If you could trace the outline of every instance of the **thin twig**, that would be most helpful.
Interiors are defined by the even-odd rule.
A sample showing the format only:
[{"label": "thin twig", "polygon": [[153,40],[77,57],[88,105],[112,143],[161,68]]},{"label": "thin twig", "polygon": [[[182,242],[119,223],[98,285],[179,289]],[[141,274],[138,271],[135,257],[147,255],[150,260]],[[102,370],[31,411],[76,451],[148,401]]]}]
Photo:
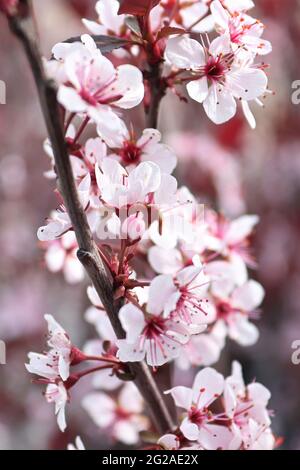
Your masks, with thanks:
[{"label": "thin twig", "polygon": [[[19,38],[25,50],[34,77],[40,100],[42,110],[53,150],[60,189],[74,229],[79,247],[78,256],[94,285],[112,324],[117,337],[121,339],[125,337],[123,329],[118,316],[120,301],[114,301],[114,294],[113,281],[110,274],[106,269],[99,255],[97,246],[94,241],[86,216],[79,201],[63,131],[63,123],[61,119],[60,109],[57,102],[57,91],[53,82],[47,79],[44,71],[33,25],[32,14],[30,14],[24,19],[19,16],[10,17],[9,22],[12,32]],[[157,429],[161,434],[174,429],[174,424],[160,392],[147,365],[143,362],[129,364],[130,373],[135,377],[134,381],[148,406]],[[27,7],[31,6],[29,0],[23,0]],[[32,9],[27,9],[32,13]]]}]

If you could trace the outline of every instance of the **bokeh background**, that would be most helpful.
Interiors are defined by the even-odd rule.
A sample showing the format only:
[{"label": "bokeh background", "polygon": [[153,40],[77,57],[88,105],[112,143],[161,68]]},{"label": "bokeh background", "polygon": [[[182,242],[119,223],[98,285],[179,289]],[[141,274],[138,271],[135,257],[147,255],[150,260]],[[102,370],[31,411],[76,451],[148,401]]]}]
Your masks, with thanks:
[{"label": "bokeh background", "polygon": [[[177,176],[205,201],[233,217],[245,211],[261,215],[261,222],[254,238],[258,268],[253,274],[264,286],[267,292],[259,325],[262,334],[256,346],[244,349],[228,342],[217,369],[228,374],[232,358],[242,361],[247,379],[255,377],[272,391],[271,407],[275,413],[273,427],[276,435],[284,437],[281,449],[300,449],[300,367],[291,363],[291,343],[300,338],[300,220],[299,216],[300,194],[300,106],[292,103],[292,83],[300,78],[300,0],[257,0],[255,15],[267,25],[265,37],[273,42],[274,52],[266,59],[270,64],[270,87],[276,94],[267,98],[264,109],[254,109],[258,124],[256,131],[251,131],[241,114],[221,128],[210,124],[198,105],[190,102],[188,106],[172,96],[167,97],[161,109],[160,127],[168,141],[175,146],[179,159]],[[88,304],[85,283],[68,286],[61,274],[51,274],[46,270],[42,251],[37,242],[36,231],[57,201],[53,192],[54,184],[43,177],[43,172],[49,169],[49,162],[42,149],[45,130],[30,72],[20,46],[10,33],[4,18],[0,17],[0,79],[7,83],[7,104],[0,107],[0,339],[7,343],[7,364],[0,366],[0,449],[63,449],[83,428],[88,448],[103,448],[112,446],[95,427],[80,408],[80,396],[90,387],[87,379],[76,389],[68,413],[69,430],[62,436],[54,420],[52,407],[43,400],[41,387],[32,385],[24,367],[28,350],[43,350],[45,329],[43,314],[50,313],[60,320],[78,345],[95,334],[81,318]],[[80,21],[80,17],[94,18],[94,0],[35,0],[34,4],[42,51],[48,57],[54,43],[85,31]]]}]

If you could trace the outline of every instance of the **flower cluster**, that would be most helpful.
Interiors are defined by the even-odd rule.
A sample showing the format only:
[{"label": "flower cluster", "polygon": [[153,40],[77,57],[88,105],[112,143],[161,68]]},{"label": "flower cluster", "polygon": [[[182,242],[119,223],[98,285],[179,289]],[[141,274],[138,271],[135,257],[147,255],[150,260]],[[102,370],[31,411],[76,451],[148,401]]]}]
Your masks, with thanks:
[{"label": "flower cluster", "polygon": [[[46,352],[42,354],[31,352],[28,355],[29,362],[25,366],[28,372],[37,376],[36,382],[47,385],[45,393],[45,397],[48,403],[54,403],[58,426],[63,433],[67,426],[65,414],[65,408],[70,398],[70,389],[83,377],[87,375],[100,373],[107,370],[113,378],[116,374],[124,372],[123,367],[116,357],[113,350],[106,351],[102,348],[87,349],[85,353],[73,345],[68,335],[59,323],[54,319],[52,315],[44,315],[48,325],[48,339],[47,343],[50,349]],[[91,361],[95,361],[101,364],[94,367],[78,371],[74,371],[73,367]],[[121,382],[116,379],[118,384]]]},{"label": "flower cluster", "polygon": [[183,80],[187,82],[187,90],[190,97],[197,102],[202,103],[207,116],[216,124],[221,124],[231,119],[236,113],[237,107],[236,100],[240,100],[245,114],[251,126],[255,128],[255,120],[249,108],[249,102],[255,101],[260,104],[260,99],[268,92],[267,88],[268,80],[264,70],[266,65],[255,62],[256,56],[268,54],[271,50],[271,43],[260,38],[264,29],[263,24],[243,12],[231,11],[222,5],[219,0],[214,0],[210,6],[212,17],[217,29],[219,36],[210,43],[202,45],[197,41],[186,36],[181,36],[169,39],[165,54],[170,65],[176,68],[179,72],[187,72],[187,76]]},{"label": "flower cluster", "polygon": [[275,443],[275,439],[270,428],[270,413],[267,408],[271,395],[265,387],[259,383],[255,382],[245,385],[240,364],[234,361],[232,368],[232,374],[226,379],[212,368],[205,368],[196,375],[192,388],[177,386],[166,392],[171,394],[177,407],[185,411],[178,432],[174,434],[168,434],[161,437],[158,442],[159,447],[169,450],[187,449],[210,450],[273,450]]},{"label": "flower cluster", "polygon": [[[141,431],[150,429],[150,423],[144,412],[143,398],[133,384],[121,385],[130,364],[146,360],[153,374],[160,367],[174,359],[177,367],[207,366],[217,362],[228,337],[242,346],[251,346],[257,341],[259,333],[254,323],[264,296],[264,288],[249,277],[248,268],[255,268],[255,262],[251,253],[251,241],[258,217],[254,215],[243,215],[233,221],[203,206],[187,187],[180,187],[172,174],[177,164],[176,152],[165,143],[162,135],[155,127],[155,120],[149,119],[144,129],[129,122],[123,112],[143,104],[149,116],[157,94],[162,98],[169,89],[180,96],[176,86],[186,85],[189,96],[202,104],[208,117],[218,125],[234,117],[239,100],[251,127],[256,125],[248,103],[257,102],[268,92],[265,65],[256,63],[256,57],[271,52],[271,43],[261,38],[264,28],[261,22],[247,15],[254,2],[225,0],[159,1],[144,19],[133,10],[131,17],[121,13],[117,0],[99,0],[96,5],[97,21],[84,19],[83,23],[96,38],[86,34],[74,42],[59,43],[53,48],[51,61],[44,60],[46,72],[57,83],[57,97],[64,119],[65,138],[79,201],[86,216],[101,258],[113,281],[114,300],[120,299],[119,320],[124,333],[117,338],[100,299],[93,286],[88,288],[88,296],[92,304],[85,314],[85,319],[96,327],[100,339],[88,341],[83,352],[73,346],[68,336],[51,316],[45,316],[49,326],[49,352],[45,354],[29,353],[28,371],[40,376],[39,382],[47,384],[46,399],[55,404],[60,430],[65,430],[65,406],[70,397],[69,391],[84,375],[93,374],[92,386],[97,390],[85,395],[82,405],[97,426],[108,431],[113,438],[129,445],[139,443]],[[239,365],[235,362],[232,375],[226,379],[214,370],[207,368],[198,372],[192,390],[178,385],[169,391],[177,406],[187,411],[177,433],[161,436],[157,445],[169,449],[271,449],[275,446],[266,405],[271,395],[262,385],[255,383],[245,386]],[[62,203],[38,231],[38,238],[46,249],[45,262],[52,272],[62,271],[67,282],[74,283],[84,279],[83,269],[76,257],[78,247],[71,218]],[[52,144],[47,140],[43,146],[52,164],[46,178],[57,178]],[[85,361],[99,361],[101,365],[78,372],[69,369]],[[211,41],[205,32],[215,31],[217,37]],[[77,440],[78,449],[84,448],[81,440]]]}]

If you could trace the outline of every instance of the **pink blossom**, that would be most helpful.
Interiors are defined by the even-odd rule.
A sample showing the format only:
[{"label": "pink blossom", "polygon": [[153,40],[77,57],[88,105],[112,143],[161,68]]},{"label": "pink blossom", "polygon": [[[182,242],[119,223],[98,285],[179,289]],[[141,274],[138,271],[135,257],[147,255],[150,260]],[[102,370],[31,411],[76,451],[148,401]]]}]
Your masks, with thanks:
[{"label": "pink blossom", "polygon": [[249,239],[259,221],[259,217],[255,215],[243,215],[236,219],[231,221],[227,219],[222,215],[218,215],[212,211],[206,211],[207,230],[207,234],[205,238],[205,244],[207,249],[214,251],[229,259],[234,266],[242,271],[245,269],[243,265],[246,263],[250,266],[254,265],[249,249]]},{"label": "pink blossom", "polygon": [[243,13],[230,14],[222,5],[219,0],[214,0],[210,6],[213,17],[221,35],[224,34],[228,36],[235,50],[240,47],[254,54],[265,55],[272,51],[271,42],[261,39],[264,29],[264,25],[257,20]]},{"label": "pink blossom", "polygon": [[270,429],[271,421],[267,406],[271,396],[269,390],[260,383],[254,382],[246,386],[243,379],[241,364],[235,361],[232,366],[232,375],[225,380],[224,401],[225,413],[231,420],[232,429],[235,435],[235,442],[240,441],[240,445],[247,450],[272,450],[274,446],[274,437]]},{"label": "pink blossom", "polygon": [[238,60],[238,56],[233,52],[228,37],[224,35],[212,41],[212,42],[207,50],[195,40],[182,36],[169,39],[166,48],[166,58],[175,68],[186,70],[191,72],[191,79],[187,85],[187,90],[191,98],[203,104],[205,110],[209,118],[216,124],[221,124],[231,119],[236,113],[237,106],[236,99],[246,101],[253,100],[264,94],[267,88],[267,78],[264,72],[258,68],[252,65],[250,59],[246,62],[242,63]]},{"label": "pink blossom", "polygon": [[143,78],[141,72],[135,66],[129,65],[122,65],[116,68],[113,65],[98,49],[92,50],[83,47],[74,51],[67,55],[64,65],[67,78],[67,84],[59,86],[58,101],[70,112],[82,113],[88,116],[97,123],[103,137],[110,136],[115,132],[119,132],[122,127],[122,123],[120,119],[113,109],[117,108],[128,109],[136,106],[142,101],[144,94]]},{"label": "pink blossom", "polygon": [[51,383],[47,386],[47,388],[45,393],[45,397],[48,403],[55,403],[55,414],[57,417],[57,421],[60,431],[64,432],[67,426],[66,422],[65,413],[65,407],[68,401],[68,393],[62,381],[57,384]]},{"label": "pink blossom", "polygon": [[151,284],[149,291],[149,297],[147,306],[144,310],[130,303],[121,308],[119,315],[122,325],[126,333],[126,339],[117,341],[119,359],[123,362],[131,362],[140,361],[146,358],[147,363],[153,367],[162,365],[179,355],[183,344],[187,342],[189,338],[189,332],[187,326],[179,320],[169,315],[165,316],[163,312],[166,300],[175,287],[171,279],[165,278],[157,284],[154,279]]},{"label": "pink blossom", "polygon": [[[168,294],[164,307],[164,311],[165,315],[171,315],[178,318],[184,323],[189,326],[197,328],[199,333],[204,330],[208,322],[212,321],[211,315],[213,311],[206,296],[209,285],[209,280],[204,274],[202,265],[198,266],[189,266],[179,271],[173,278],[169,275],[165,275],[157,276],[152,282],[152,289],[156,288],[159,292],[159,286],[173,281],[173,288]],[[155,296],[153,299],[156,302]]]},{"label": "pink blossom", "polygon": [[100,0],[96,2],[95,8],[98,15],[98,22],[93,21],[85,19],[82,20],[83,23],[92,34],[98,35],[102,35],[113,34],[120,37],[126,28],[125,23],[125,15],[118,15],[119,6],[119,2],[116,0]]},{"label": "pink blossom", "polygon": [[139,433],[148,429],[149,425],[148,419],[142,414],[143,410],[143,402],[142,398],[134,384],[130,383],[124,385],[116,401],[105,393],[99,392],[94,392],[85,396],[82,402],[83,407],[95,423],[100,428],[106,430],[115,439],[128,445],[138,444],[139,438]]},{"label": "pink blossom", "polygon": [[124,127],[123,132],[119,134],[112,136],[112,141],[108,144],[116,151],[110,157],[115,158],[122,164],[127,167],[133,167],[133,168],[141,162],[146,162],[148,161],[156,163],[160,168],[163,173],[172,173],[177,163],[177,159],[173,150],[168,145],[161,143],[162,135],[157,129],[145,129],[140,138],[137,139],[134,134]]},{"label": "pink blossom", "polygon": [[106,159],[102,162],[101,169],[96,165],[96,176],[101,199],[108,204],[117,208],[124,206],[141,202],[145,202],[148,195],[158,190],[161,183],[161,173],[159,167],[155,164],[151,162],[144,162],[139,164],[133,171],[128,174],[124,168],[119,163],[112,159]]},{"label": "pink blossom", "polygon": [[180,356],[176,359],[176,363],[179,368],[185,370],[189,370],[191,366],[209,366],[218,362],[222,351],[224,347],[227,334],[227,328],[223,322],[217,322],[209,327],[204,333],[197,335],[193,335],[188,342],[183,348]]},{"label": "pink blossom", "polygon": [[[61,206],[58,210],[52,212],[50,217],[47,221],[47,225],[43,226],[38,229],[37,236],[40,241],[47,241],[54,240],[60,237],[67,232],[72,228],[72,224],[69,215],[66,210],[65,206]],[[88,206],[90,198],[91,178],[89,173],[82,180],[77,187],[78,195],[79,199],[84,209]]]},{"label": "pink blossom", "polygon": [[54,380],[60,377],[63,381],[67,380],[70,374],[70,366],[73,359],[72,356],[72,352],[73,346],[65,330],[55,320],[52,315],[45,315],[45,318],[48,324],[48,332],[49,336],[47,341],[50,351],[45,355],[33,353],[29,353],[29,364],[26,364],[26,367],[29,372],[46,378],[50,380]]},{"label": "pink blossom", "polygon": [[105,144],[102,139],[98,138],[91,138],[86,141],[84,148],[76,155],[72,154],[70,158],[75,178],[80,180],[84,177],[90,172],[91,179],[95,179],[95,164],[101,164],[102,160],[107,157],[107,148]]},{"label": "pink blossom", "polygon": [[142,360],[146,357],[147,363],[153,367],[160,366],[169,361],[180,354],[181,347],[188,339],[189,335],[187,329],[181,324],[172,320],[171,318],[165,318],[161,315],[148,313],[146,318],[140,309],[131,304],[128,304],[120,309],[120,319],[123,327],[126,332],[126,340],[117,340],[117,345],[119,349],[118,354],[119,359],[123,362],[137,362]]},{"label": "pink blossom", "polygon": [[244,346],[249,346],[253,344],[257,341],[259,334],[257,327],[252,323],[249,320],[261,303],[264,297],[264,289],[259,283],[253,280],[249,280],[244,284],[236,288],[229,284],[218,285],[216,290],[212,281],[211,292],[213,296],[216,310],[216,318],[218,322],[223,322],[226,326],[229,337]]},{"label": "pink blossom", "polygon": [[174,434],[164,434],[157,442],[158,446],[159,446],[165,450],[175,451],[176,450],[204,450],[201,446],[200,444],[186,440],[185,440],[178,436]]},{"label": "pink blossom", "polygon": [[197,441],[206,450],[226,449],[229,443],[232,439],[232,433],[224,426],[213,424],[216,418],[209,408],[214,401],[222,395],[224,387],[224,377],[211,368],[205,368],[196,375],[192,389],[181,386],[174,387],[166,393],[170,393],[177,407],[185,409],[187,413],[180,426],[181,433],[190,441]]},{"label": "pink blossom", "polygon": [[74,232],[70,231],[62,235],[60,239],[49,242],[45,256],[46,265],[50,271],[55,273],[61,271],[62,271],[67,282],[73,284],[80,282],[84,279],[84,270],[77,257],[78,244],[77,244]]}]

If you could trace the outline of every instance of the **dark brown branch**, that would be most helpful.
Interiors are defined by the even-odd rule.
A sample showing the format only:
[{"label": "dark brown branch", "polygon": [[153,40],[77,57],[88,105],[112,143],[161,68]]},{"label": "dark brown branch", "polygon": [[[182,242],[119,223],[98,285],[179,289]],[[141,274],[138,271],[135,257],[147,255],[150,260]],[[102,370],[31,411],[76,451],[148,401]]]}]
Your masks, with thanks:
[{"label": "dark brown branch", "polygon": [[[46,78],[42,64],[40,53],[35,37],[32,14],[25,19],[17,15],[8,19],[12,31],[20,40],[24,48],[33,73],[39,96],[42,110],[54,154],[60,189],[75,232],[79,247],[78,256],[86,270],[106,310],[117,337],[121,339],[125,337],[118,315],[120,304],[114,300],[114,292],[112,280],[105,268],[100,257],[84,212],[79,201],[63,132],[58,103],[56,98],[57,92],[54,83]],[[129,364],[129,368],[134,377],[135,382],[140,392],[146,401],[157,429],[161,434],[173,429],[174,425],[163,398],[146,364],[142,362]],[[24,0],[23,4],[29,5],[29,0]]]},{"label": "dark brown branch", "polygon": [[166,91],[166,87],[161,78],[162,64],[159,62],[150,66],[150,70],[148,73],[148,80],[150,91],[150,102],[146,112],[147,117],[146,124],[148,128],[153,128],[157,129],[158,123],[160,104],[162,99],[165,95]]}]

